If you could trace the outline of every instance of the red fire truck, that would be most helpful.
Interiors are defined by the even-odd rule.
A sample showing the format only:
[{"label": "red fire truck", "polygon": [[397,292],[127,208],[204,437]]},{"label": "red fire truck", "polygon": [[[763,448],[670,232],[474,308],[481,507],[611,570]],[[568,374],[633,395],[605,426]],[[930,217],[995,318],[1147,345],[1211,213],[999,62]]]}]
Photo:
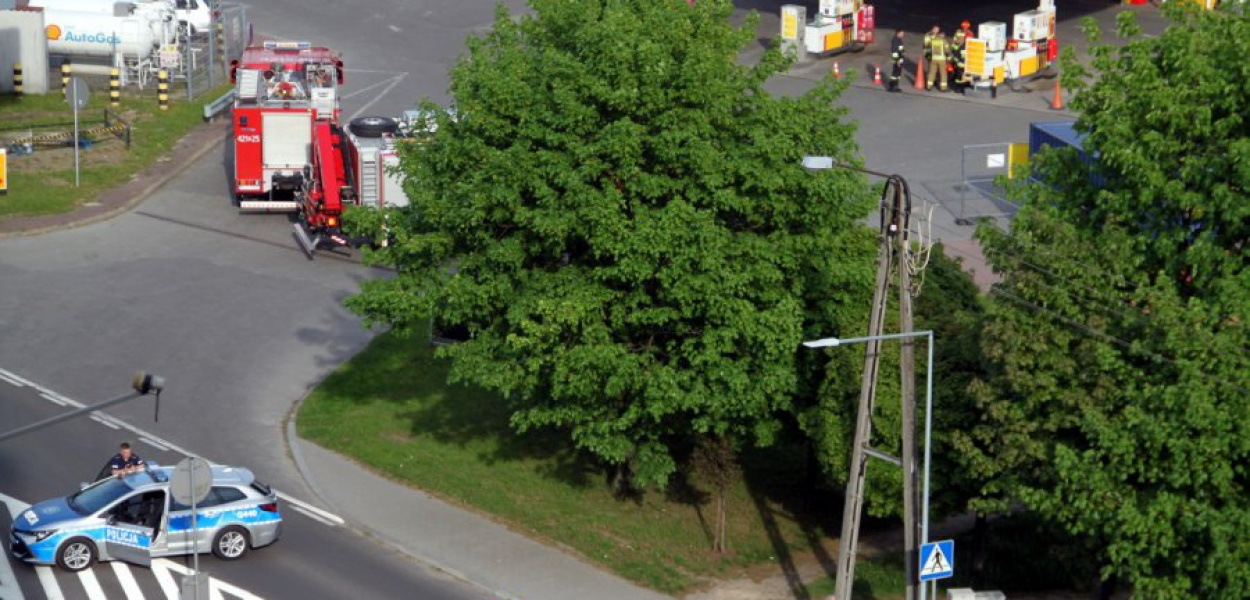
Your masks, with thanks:
[{"label": "red fire truck", "polygon": [[307,42],[288,42],[266,41],[262,46],[246,48],[240,59],[230,63],[230,79],[237,86],[233,109],[234,169],[232,189],[241,211],[294,212],[301,208],[294,194],[304,185],[309,173],[315,124],[338,125],[340,114],[339,88],[344,82],[344,68],[340,55],[324,47],[314,47]]}]

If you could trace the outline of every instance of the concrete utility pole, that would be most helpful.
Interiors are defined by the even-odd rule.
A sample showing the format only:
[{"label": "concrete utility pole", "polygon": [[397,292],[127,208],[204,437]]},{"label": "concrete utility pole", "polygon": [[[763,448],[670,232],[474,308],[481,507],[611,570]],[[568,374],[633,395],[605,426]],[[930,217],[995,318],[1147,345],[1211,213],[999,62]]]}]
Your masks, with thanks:
[{"label": "concrete utility pole", "polygon": [[804,157],[804,166],[810,170],[842,168],[886,178],[886,184],[880,205],[881,230],[876,282],[870,316],[867,345],[850,467],[845,499],[835,585],[837,597],[851,599],[866,480],[867,457],[877,458],[902,467],[904,474],[904,536],[906,600],[916,600],[918,544],[917,471],[915,457],[915,419],[914,344],[910,338],[903,340],[900,362],[902,417],[902,456],[897,458],[871,447],[873,407],[876,399],[879,371],[881,339],[890,294],[892,266],[897,266],[899,275],[900,334],[905,335],[913,331],[909,258],[911,198],[907,182],[901,177],[837,164],[831,157]]}]

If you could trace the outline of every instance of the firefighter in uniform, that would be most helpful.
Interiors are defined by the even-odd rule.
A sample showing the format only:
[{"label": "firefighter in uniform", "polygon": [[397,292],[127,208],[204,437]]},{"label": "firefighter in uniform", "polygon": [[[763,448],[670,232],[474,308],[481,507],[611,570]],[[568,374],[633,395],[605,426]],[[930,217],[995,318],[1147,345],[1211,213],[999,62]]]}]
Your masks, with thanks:
[{"label": "firefighter in uniform", "polygon": [[888,92],[901,92],[899,84],[903,70],[904,56],[904,30],[897,30],[893,38],[891,44],[891,58],[893,65],[889,79],[888,88]]},{"label": "firefighter in uniform", "polygon": [[940,77],[939,84],[940,91],[947,92],[948,88],[947,60],[950,48],[948,39],[939,30],[930,38],[928,52],[930,59],[929,71],[927,75],[926,90],[932,89],[936,78]]},{"label": "firefighter in uniform", "polygon": [[923,53],[923,59],[926,64],[931,60],[930,50],[932,39],[940,34],[940,29],[938,25],[934,24],[924,36],[922,45]]},{"label": "firefighter in uniform", "polygon": [[967,39],[973,37],[971,30],[971,24],[967,19],[961,22],[961,28],[955,33],[951,41],[950,47],[951,53],[950,57],[953,63],[953,85],[961,90],[964,77],[966,55],[965,55]]}]

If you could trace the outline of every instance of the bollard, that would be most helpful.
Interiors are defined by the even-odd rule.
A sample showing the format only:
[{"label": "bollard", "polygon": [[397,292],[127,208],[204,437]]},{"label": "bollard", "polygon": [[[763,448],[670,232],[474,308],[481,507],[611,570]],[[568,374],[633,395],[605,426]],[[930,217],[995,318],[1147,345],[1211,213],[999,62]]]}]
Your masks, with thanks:
[{"label": "bollard", "polygon": [[167,111],[169,98],[168,94],[169,88],[169,80],[168,71],[164,69],[158,70],[158,100],[160,111]]},{"label": "bollard", "polygon": [[62,79],[61,77],[63,98],[68,102],[68,89],[70,80],[72,76],[72,67],[70,62],[67,60],[61,64],[61,69]]},{"label": "bollard", "polygon": [[109,84],[110,88],[110,106],[115,109],[119,107],[120,101],[120,69],[116,68],[112,68],[110,72],[110,80]]},{"label": "bollard", "polygon": [[13,65],[13,83],[15,96],[20,98],[24,94],[23,81],[23,75],[22,64],[16,61]]},{"label": "bollard", "polygon": [[220,64],[225,65],[225,59],[224,28],[221,20],[216,20],[216,44],[217,58]]}]

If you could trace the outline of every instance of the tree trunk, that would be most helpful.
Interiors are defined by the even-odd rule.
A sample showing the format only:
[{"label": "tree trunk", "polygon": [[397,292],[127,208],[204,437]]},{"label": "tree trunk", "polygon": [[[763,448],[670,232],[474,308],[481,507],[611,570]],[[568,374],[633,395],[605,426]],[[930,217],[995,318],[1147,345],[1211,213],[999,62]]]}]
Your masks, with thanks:
[{"label": "tree trunk", "polygon": [[971,567],[972,579],[975,585],[981,585],[984,581],[984,568],[988,553],[989,534],[988,519],[984,514],[977,513],[975,521],[973,536],[973,559]]}]

